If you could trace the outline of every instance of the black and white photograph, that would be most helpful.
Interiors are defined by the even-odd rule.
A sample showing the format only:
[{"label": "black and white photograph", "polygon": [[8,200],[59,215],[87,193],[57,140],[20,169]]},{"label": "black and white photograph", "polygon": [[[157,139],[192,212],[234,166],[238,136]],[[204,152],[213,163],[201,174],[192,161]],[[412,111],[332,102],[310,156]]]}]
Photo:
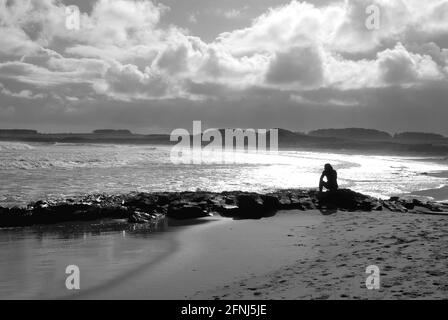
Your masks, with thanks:
[{"label": "black and white photograph", "polygon": [[179,320],[191,315],[198,319],[228,317],[272,319],[271,302],[313,300],[448,300],[448,0],[0,0],[0,300],[115,300],[178,301],[176,307],[154,303],[151,308],[171,311]]}]

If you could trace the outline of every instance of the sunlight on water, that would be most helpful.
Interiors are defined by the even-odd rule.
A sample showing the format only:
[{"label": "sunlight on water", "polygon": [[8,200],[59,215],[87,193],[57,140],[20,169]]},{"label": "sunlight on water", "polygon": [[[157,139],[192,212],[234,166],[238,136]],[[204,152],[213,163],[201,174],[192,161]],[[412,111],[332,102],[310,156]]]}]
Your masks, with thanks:
[{"label": "sunlight on water", "polygon": [[[210,154],[205,163],[198,165],[187,164],[175,165],[170,160],[171,147],[165,146],[132,146],[72,144],[29,144],[0,142],[0,206],[23,205],[30,201],[50,197],[66,197],[96,192],[119,193],[134,191],[179,191],[200,189],[214,191],[239,190],[260,192],[284,188],[316,188],[324,164],[330,162],[337,169],[341,187],[349,187],[359,192],[382,197],[419,190],[437,188],[447,184],[447,176],[433,177],[427,173],[448,170],[448,165],[409,158],[336,154],[319,152],[281,151],[277,154]],[[72,224],[57,226],[2,230],[0,234],[0,298],[30,298],[69,297],[73,294],[65,289],[66,265],[75,264],[82,270],[81,285],[84,290],[99,288],[105,284],[148,268],[150,264],[173,250],[175,244],[166,223],[161,230],[134,230],[134,226],[120,222],[115,222],[111,227],[101,223]],[[230,159],[232,163],[219,163],[219,159]]]},{"label": "sunlight on water", "polygon": [[240,152],[235,154],[217,153],[207,155],[206,162],[199,165],[187,164],[173,164],[170,159],[171,146],[135,146],[94,144],[32,144],[0,142],[0,178],[2,182],[0,186],[0,204],[10,206],[48,197],[66,197],[96,192],[119,193],[134,191],[192,191],[199,189],[213,191],[237,190],[261,192],[282,188],[316,188],[323,164],[330,162],[338,170],[340,185],[367,194],[382,197],[425,189],[439,188],[447,183],[447,179],[442,177],[433,177],[425,174],[448,169],[447,165],[421,161],[411,158],[334,154],[330,153],[293,151],[280,151],[276,154],[256,154]]},{"label": "sunlight on water", "polygon": [[76,293],[65,288],[66,270],[67,265],[76,265],[82,270],[81,283],[83,291],[99,286],[103,283],[110,281],[116,281],[130,271],[137,272],[142,266],[146,267],[152,262],[172,250],[172,243],[169,239],[171,235],[144,228],[133,230],[131,225],[111,221],[109,225],[101,224],[71,224],[56,226],[3,230],[0,234],[0,252],[2,256],[0,263],[0,299],[45,299],[51,297],[65,297],[72,296]]}]

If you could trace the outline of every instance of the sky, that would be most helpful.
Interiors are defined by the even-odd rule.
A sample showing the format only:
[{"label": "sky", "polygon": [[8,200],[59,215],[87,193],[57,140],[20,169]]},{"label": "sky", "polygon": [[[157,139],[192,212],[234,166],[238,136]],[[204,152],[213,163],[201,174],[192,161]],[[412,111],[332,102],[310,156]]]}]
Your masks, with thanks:
[{"label": "sky", "polygon": [[[168,132],[176,128],[191,129],[193,120],[202,120],[203,127],[280,128],[303,132],[320,128],[366,127],[394,132],[421,131],[448,134],[448,0],[336,0],[302,1],[262,0],[158,0],[0,0],[0,128],[30,128],[45,132],[82,132],[100,128],[124,128],[143,133]],[[74,27],[65,8],[75,4],[80,10],[79,29]]]}]

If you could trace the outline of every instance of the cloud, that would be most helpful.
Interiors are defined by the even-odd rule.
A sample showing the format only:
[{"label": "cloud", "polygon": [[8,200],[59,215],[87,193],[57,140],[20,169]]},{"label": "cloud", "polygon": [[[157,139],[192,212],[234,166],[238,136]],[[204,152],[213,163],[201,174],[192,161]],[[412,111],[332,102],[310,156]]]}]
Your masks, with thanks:
[{"label": "cloud", "polygon": [[223,13],[226,18],[229,19],[234,19],[240,17],[243,13],[244,8],[242,9],[233,9],[226,11]]},{"label": "cloud", "polygon": [[40,93],[37,94],[32,92],[31,90],[22,90],[19,92],[13,92],[5,87],[1,82],[0,85],[0,93],[6,96],[18,98],[31,99],[40,99],[44,98],[44,94]]},{"label": "cloud", "polygon": [[378,54],[378,65],[382,79],[387,84],[412,84],[419,80],[441,80],[444,76],[437,65],[429,55],[422,55],[409,53],[400,43],[393,50],[388,49]]},{"label": "cloud", "polygon": [[298,47],[296,48],[292,48],[287,52],[278,52],[271,61],[266,76],[266,82],[281,85],[296,85],[301,88],[305,88],[318,86],[322,83],[323,77],[323,73],[322,60],[318,49],[311,47],[302,48]]},{"label": "cloud", "polygon": [[135,65],[121,65],[117,64],[117,65],[108,69],[105,76],[106,90],[114,93],[118,99],[126,99],[127,96],[131,95],[135,97],[165,97],[168,91],[168,85],[160,74],[154,73],[150,70],[140,71]]},{"label": "cloud", "polygon": [[[89,12],[81,12],[81,30],[68,30],[65,26],[65,4],[55,0],[0,0],[0,81],[4,84],[0,93],[0,99],[14,106],[17,115],[20,107],[15,100],[43,99],[53,109],[59,102],[61,109],[73,112],[91,100],[99,104],[109,104],[113,101],[149,105],[179,100],[200,106],[209,100],[224,108],[229,108],[228,101],[240,101],[251,108],[269,102],[282,104],[287,108],[294,108],[300,105],[318,108],[360,108],[376,101],[372,98],[366,101],[362,93],[378,90],[408,90],[412,93],[438,85],[448,85],[448,0],[396,0],[355,0],[325,1],[318,6],[311,3],[295,1],[269,9],[242,28],[231,29],[209,42],[176,25],[164,23],[164,17],[171,8],[153,1],[133,0],[98,0]],[[364,25],[368,16],[365,8],[375,4],[380,10],[380,29],[370,30]],[[221,11],[230,20],[241,20],[241,13],[248,8]],[[312,95],[327,89],[325,100]],[[194,11],[195,25],[200,24],[200,12]]]}]

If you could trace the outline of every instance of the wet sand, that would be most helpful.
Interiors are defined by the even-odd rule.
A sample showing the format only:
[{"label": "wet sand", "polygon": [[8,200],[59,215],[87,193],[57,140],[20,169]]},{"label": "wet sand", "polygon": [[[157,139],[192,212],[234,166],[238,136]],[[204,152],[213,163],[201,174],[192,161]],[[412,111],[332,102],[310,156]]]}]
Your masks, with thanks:
[{"label": "wet sand", "polygon": [[[221,220],[189,228],[176,234],[177,247],[173,253],[121,280],[80,295],[79,298],[92,299],[411,299],[448,298],[448,217],[384,212],[360,213],[337,212],[326,216],[317,211],[280,212],[276,217],[256,221],[252,220],[237,221]],[[381,273],[381,289],[376,291],[367,290],[365,283],[367,276],[365,268],[370,265],[379,266]]]},{"label": "wet sand", "polygon": [[[193,226],[176,233],[175,237],[176,248],[171,254],[138,273],[128,275],[127,279],[78,295],[82,299],[182,299],[193,298],[198,292],[211,290],[235,281],[277,270],[283,266],[288,265],[305,256],[309,248],[296,245],[297,239],[291,236],[291,232],[295,229],[304,229],[323,222],[324,218],[321,214],[298,212],[295,214],[285,214],[281,213],[274,217],[260,220],[232,220],[219,218],[211,223]],[[302,231],[302,241],[307,242],[312,240]],[[214,298],[210,296],[205,299]]]},{"label": "wet sand", "polygon": [[430,189],[426,190],[418,191],[411,193],[412,196],[421,196],[428,197],[436,201],[448,202],[448,186],[444,186],[444,187],[436,189]]}]

